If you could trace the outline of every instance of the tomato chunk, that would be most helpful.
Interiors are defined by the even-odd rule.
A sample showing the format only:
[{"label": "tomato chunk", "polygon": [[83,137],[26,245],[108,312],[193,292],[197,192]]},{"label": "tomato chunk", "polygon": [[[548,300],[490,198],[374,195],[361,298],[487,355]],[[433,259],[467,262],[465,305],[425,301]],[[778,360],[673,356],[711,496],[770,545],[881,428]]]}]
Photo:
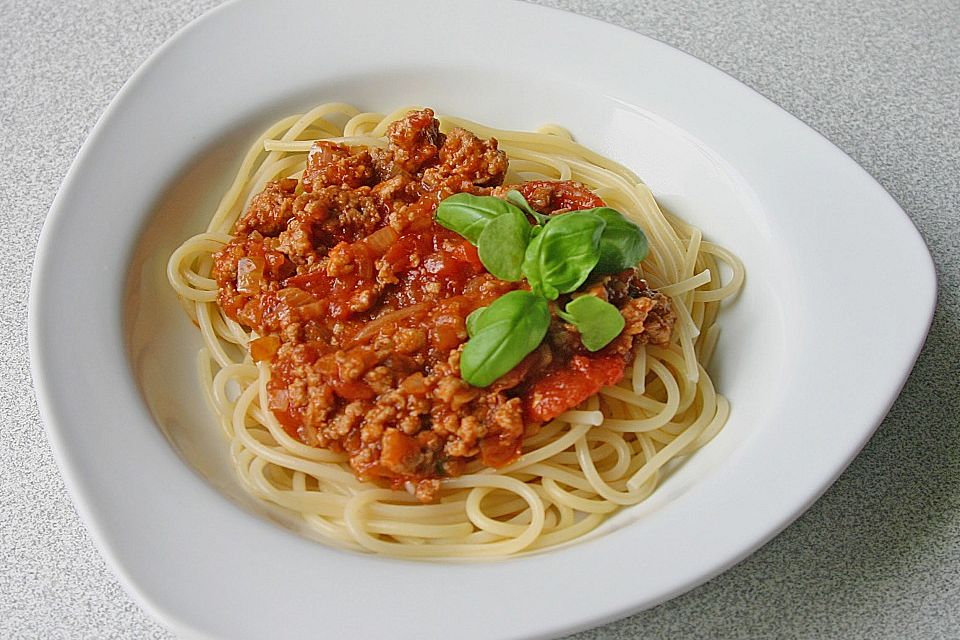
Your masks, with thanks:
[{"label": "tomato chunk", "polygon": [[566,411],[575,407],[605,386],[615,384],[623,378],[625,367],[625,361],[622,357],[614,355],[593,357],[581,355],[575,355],[568,365],[553,370],[535,382],[526,397],[525,414],[528,420],[541,423],[549,421]]},{"label": "tomato chunk", "polygon": [[398,475],[408,475],[416,471],[421,453],[421,448],[416,439],[394,429],[388,429],[382,439],[382,449],[380,461],[381,465],[390,471]]}]

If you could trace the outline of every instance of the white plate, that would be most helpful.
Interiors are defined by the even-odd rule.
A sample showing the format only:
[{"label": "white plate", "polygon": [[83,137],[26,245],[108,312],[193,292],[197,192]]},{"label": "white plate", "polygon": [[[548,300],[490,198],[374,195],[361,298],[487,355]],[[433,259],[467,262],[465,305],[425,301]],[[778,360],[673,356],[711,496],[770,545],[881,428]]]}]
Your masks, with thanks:
[{"label": "white plate", "polygon": [[[158,51],[123,88],[86,142],[55,200],[40,239],[31,297],[30,344],[38,400],[57,459],[75,502],[99,546],[129,591],[154,615],[184,637],[247,638],[281,637],[510,638],[550,637],[604,622],[667,600],[740,561],[799,515],[831,484],[876,428],[901,388],[926,334],[935,301],[935,277],[928,251],[903,211],[865,172],[814,131],[723,73],[666,45],[599,22],[515,2],[324,3],[292,1],[230,3],[189,26]],[[582,142],[634,168],[650,185],[663,204],[742,256],[749,274],[744,294],[725,314],[714,374],[733,407],[730,422],[718,438],[675,472],[647,503],[620,513],[586,541],[545,553],[483,564],[405,562],[337,551],[297,535],[240,491],[226,464],[226,448],[194,385],[193,357],[200,341],[163,280],[162,265],[178,242],[200,229],[254,132],[278,117],[328,99],[345,100],[376,111],[416,102],[506,128],[529,128],[548,121],[565,124]]]}]

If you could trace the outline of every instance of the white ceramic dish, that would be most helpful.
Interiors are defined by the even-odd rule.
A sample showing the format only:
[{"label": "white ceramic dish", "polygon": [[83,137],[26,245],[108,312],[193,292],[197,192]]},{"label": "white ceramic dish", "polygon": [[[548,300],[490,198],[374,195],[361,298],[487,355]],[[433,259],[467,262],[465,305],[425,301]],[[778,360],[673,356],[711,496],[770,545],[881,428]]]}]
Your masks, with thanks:
[{"label": "white ceramic dish", "polygon": [[[630,32],[572,15],[513,2],[318,3],[293,0],[284,3],[236,2],[219,8],[182,31],[155,54],[123,88],[86,142],[59,192],[41,236],[31,297],[30,344],[38,400],[57,459],[79,511],[125,586],[150,612],[184,637],[227,638],[299,637],[540,638],[576,631],[658,603],[701,583],[749,554],[799,515],[832,483],[879,424],[909,373],[930,323],[935,299],[934,267],[919,235],[893,200],[860,168],[815,132],[735,80],[683,53]],[[290,532],[295,526],[245,496],[228,470],[226,447],[194,384],[193,360],[199,340],[163,280],[162,265],[177,243],[202,227],[253,133],[278,117],[326,100],[345,100],[376,111],[416,102],[502,127],[529,128],[548,121],[565,124],[584,143],[630,166],[648,181],[662,203],[738,253],[748,268],[748,284],[738,303],[728,309],[713,372],[734,410],[722,435],[673,473],[649,502],[619,514],[587,540],[551,552],[481,564],[400,562],[334,550]]]}]

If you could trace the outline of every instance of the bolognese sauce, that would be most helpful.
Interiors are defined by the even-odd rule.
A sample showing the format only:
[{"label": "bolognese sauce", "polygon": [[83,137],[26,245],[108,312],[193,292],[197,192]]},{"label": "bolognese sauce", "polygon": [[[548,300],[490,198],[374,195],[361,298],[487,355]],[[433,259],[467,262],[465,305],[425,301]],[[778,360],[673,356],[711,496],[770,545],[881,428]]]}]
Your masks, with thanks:
[{"label": "bolognese sauce", "polygon": [[308,445],[344,452],[358,477],[396,487],[410,483],[419,499],[427,503],[438,496],[440,478],[458,475],[475,458],[492,467],[502,467],[520,456],[523,440],[544,424],[621,378],[637,344],[669,344],[676,317],[667,298],[648,288],[635,269],[585,283],[574,295],[596,295],[619,309],[626,323],[621,335],[596,353],[583,347],[576,327],[562,320],[551,302],[551,320],[545,341],[507,373],[485,388],[473,387],[460,377],[459,357],[467,338],[466,316],[525,283],[501,281],[485,270],[474,246],[464,238],[434,222],[437,203],[456,193],[502,197],[516,188],[539,214],[551,215],[605,204],[584,185],[570,181],[540,181],[503,185],[509,162],[495,139],[482,139],[461,128],[442,133],[432,111],[424,108],[390,124],[385,148],[350,146],[324,141],[313,143],[302,178],[267,183],[234,226],[234,239],[215,255],[213,275],[218,284],[218,303],[228,317],[257,332],[249,350],[254,361],[270,363],[269,407],[288,434]]}]

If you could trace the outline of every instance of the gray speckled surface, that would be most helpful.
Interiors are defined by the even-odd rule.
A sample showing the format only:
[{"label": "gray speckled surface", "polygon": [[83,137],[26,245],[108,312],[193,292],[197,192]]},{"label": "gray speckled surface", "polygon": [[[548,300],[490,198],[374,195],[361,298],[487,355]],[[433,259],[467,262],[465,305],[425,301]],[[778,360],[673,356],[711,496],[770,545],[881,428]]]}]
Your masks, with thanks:
[{"label": "gray speckled surface", "polygon": [[[910,215],[931,248],[940,281],[940,300],[929,339],[902,394],[872,440],[834,486],[804,516],[743,563],[690,593],[631,618],[575,636],[578,640],[677,637],[702,638],[960,638],[960,230],[960,5],[950,0],[858,0],[852,1],[538,0],[551,5],[617,23],[685,50],[732,74],[823,133],[874,175]],[[171,33],[217,2],[178,0],[75,2],[0,0],[0,224],[6,240],[0,246],[0,403],[0,638],[170,638],[125,595],[95,550],[66,493],[47,444],[32,393],[26,346],[27,295],[32,255],[45,214],[79,146],[121,84]]]}]

